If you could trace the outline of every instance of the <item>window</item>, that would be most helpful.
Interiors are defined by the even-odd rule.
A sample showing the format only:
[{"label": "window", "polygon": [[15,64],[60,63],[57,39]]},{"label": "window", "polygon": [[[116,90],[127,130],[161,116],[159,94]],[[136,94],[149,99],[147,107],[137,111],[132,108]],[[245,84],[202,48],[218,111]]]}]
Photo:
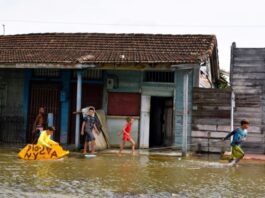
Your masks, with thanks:
[{"label": "window", "polygon": [[170,83],[174,83],[174,71],[146,71],[144,74],[144,82],[153,82]]},{"label": "window", "polygon": [[140,114],[140,101],[141,99],[140,94],[136,93],[121,93],[113,92],[108,94],[108,115],[119,116],[139,116]]}]

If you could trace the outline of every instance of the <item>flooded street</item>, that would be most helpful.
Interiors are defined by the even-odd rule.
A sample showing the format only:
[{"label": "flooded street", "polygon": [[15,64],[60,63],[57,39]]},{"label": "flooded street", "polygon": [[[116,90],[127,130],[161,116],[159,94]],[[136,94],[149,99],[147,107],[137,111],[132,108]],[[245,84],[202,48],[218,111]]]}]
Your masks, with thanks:
[{"label": "flooded street", "polygon": [[86,159],[78,154],[71,154],[68,158],[51,161],[28,161],[22,160],[17,157],[17,150],[4,149],[0,149],[0,197],[215,197],[265,197],[265,163],[242,162],[238,167],[229,167],[213,158],[209,159],[204,158],[184,159],[173,157],[143,156],[145,155],[131,156],[127,154],[118,158],[116,154],[98,154],[97,158]]}]

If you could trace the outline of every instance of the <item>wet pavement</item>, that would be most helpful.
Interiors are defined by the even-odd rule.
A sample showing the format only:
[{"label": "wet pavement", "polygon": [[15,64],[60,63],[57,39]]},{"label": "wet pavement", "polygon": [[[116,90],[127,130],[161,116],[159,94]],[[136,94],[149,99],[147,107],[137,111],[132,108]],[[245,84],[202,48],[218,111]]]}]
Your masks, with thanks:
[{"label": "wet pavement", "polygon": [[57,160],[41,161],[28,161],[19,159],[17,156],[18,149],[0,149],[0,197],[108,197],[215,197],[265,197],[265,162],[241,161],[238,167],[230,167],[223,161],[219,161],[219,156],[209,156],[195,157],[184,159],[180,157],[170,156],[164,156],[142,155],[132,156],[126,153],[119,157],[115,154],[98,153],[96,158],[87,159],[78,153],[72,153],[69,157]]}]

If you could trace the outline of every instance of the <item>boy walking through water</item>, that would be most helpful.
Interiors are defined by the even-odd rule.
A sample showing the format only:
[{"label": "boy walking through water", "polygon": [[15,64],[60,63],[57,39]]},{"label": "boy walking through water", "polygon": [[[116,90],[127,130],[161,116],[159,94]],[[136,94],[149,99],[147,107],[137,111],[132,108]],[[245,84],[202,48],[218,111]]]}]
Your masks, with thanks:
[{"label": "boy walking through water", "polygon": [[96,121],[94,115],[95,111],[93,107],[91,107],[88,109],[88,113],[87,117],[84,118],[82,126],[81,133],[82,136],[85,135],[85,137],[84,152],[82,153],[86,154],[88,149],[88,142],[91,142],[91,154],[94,154],[95,148],[95,137],[93,133],[93,128],[97,134],[98,133],[99,133],[95,123],[96,123]]},{"label": "boy walking through water", "polygon": [[241,147],[242,142],[245,141],[247,134],[247,130],[249,126],[249,121],[248,121],[244,119],[244,120],[241,121],[241,127],[236,129],[227,135],[224,139],[224,140],[228,140],[233,134],[233,138],[231,143],[232,149],[232,153],[230,161],[230,165],[234,165],[240,161],[244,156],[244,152]]}]

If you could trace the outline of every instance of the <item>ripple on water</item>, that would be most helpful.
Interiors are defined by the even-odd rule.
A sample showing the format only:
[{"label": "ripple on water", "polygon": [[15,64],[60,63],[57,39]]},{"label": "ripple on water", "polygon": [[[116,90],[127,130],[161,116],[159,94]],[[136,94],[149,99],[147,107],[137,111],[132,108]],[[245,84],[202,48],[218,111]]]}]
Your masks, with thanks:
[{"label": "ripple on water", "polygon": [[98,157],[93,159],[85,159],[81,157],[70,157],[63,160],[49,161],[27,161],[18,159],[16,154],[0,153],[0,197],[198,197],[198,195],[205,197],[231,197],[236,194],[240,197],[262,197],[265,193],[264,185],[265,181],[265,164],[240,164],[239,168],[229,168],[218,162],[202,160],[180,160],[170,157],[155,157],[141,156],[133,157],[126,155],[119,157],[115,155],[98,155]]}]

